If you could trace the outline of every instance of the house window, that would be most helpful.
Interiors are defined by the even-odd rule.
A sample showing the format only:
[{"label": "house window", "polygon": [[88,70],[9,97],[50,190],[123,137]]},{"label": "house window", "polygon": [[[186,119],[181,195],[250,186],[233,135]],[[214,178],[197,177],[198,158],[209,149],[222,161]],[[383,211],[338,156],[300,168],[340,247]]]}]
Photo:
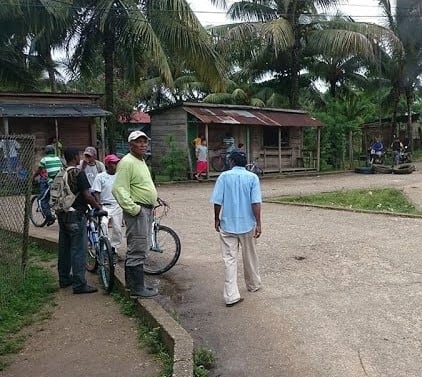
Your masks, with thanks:
[{"label": "house window", "polygon": [[[275,127],[265,127],[263,131],[263,141],[264,147],[278,147],[279,143],[279,129]],[[281,147],[285,147],[289,146],[289,128],[281,128],[280,138]]]}]

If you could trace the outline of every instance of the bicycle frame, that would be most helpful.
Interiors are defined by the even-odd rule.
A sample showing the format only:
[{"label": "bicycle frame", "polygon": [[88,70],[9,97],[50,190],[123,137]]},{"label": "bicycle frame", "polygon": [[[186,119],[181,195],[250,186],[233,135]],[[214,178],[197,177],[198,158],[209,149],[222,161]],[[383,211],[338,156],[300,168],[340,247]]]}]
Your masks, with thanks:
[{"label": "bicycle frame", "polygon": [[112,249],[108,237],[103,230],[101,220],[103,216],[97,216],[94,218],[90,213],[87,218],[86,228],[88,237],[87,259],[86,264],[86,269],[91,272],[94,272],[98,269],[100,280],[107,293],[110,293],[114,284],[114,271],[115,261],[112,254]]},{"label": "bicycle frame", "polygon": [[146,254],[146,258],[144,262],[144,273],[151,275],[158,275],[166,272],[176,264],[181,252],[181,244],[180,239],[175,231],[169,227],[161,224],[161,218],[166,215],[169,209],[170,208],[166,202],[159,198],[157,200],[158,204],[152,209],[151,216],[151,222],[150,247]]},{"label": "bicycle frame", "polygon": [[[160,221],[163,216],[167,214],[169,207],[167,203],[161,199],[157,199],[158,204],[153,208],[152,213],[151,235],[151,246],[150,250],[155,252],[159,252],[162,253],[163,251],[158,244],[157,240],[157,236],[159,228]],[[163,213],[161,216],[157,216],[157,209],[161,207],[164,207]]]}]

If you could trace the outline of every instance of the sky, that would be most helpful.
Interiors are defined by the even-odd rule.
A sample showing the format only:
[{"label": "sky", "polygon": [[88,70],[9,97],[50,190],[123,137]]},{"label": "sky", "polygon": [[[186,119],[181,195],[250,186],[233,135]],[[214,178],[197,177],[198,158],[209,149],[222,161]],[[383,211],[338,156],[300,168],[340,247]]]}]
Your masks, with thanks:
[{"label": "sky", "polygon": [[[340,6],[341,11],[345,14],[353,17],[355,21],[366,22],[382,23],[382,14],[378,4],[378,0],[341,0],[344,5]],[[192,8],[203,25],[206,26],[222,24],[231,22],[225,16],[225,11],[212,5],[210,0],[188,0]],[[392,5],[396,2],[393,0]]]}]

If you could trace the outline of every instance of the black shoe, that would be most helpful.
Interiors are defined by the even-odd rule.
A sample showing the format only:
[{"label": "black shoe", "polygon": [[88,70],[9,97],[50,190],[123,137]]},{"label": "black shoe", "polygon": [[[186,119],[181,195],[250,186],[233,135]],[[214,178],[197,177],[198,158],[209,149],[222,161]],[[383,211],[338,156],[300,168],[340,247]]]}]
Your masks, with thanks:
[{"label": "black shoe", "polygon": [[60,282],[59,284],[60,288],[66,288],[72,285],[72,284],[71,280],[70,282]]},{"label": "black shoe", "polygon": [[93,293],[98,291],[99,290],[95,287],[87,285],[86,285],[81,288],[76,290],[74,288],[73,293],[76,294],[80,294]]},{"label": "black shoe", "polygon": [[49,217],[47,219],[46,226],[49,226],[55,223],[56,217],[54,216]]}]

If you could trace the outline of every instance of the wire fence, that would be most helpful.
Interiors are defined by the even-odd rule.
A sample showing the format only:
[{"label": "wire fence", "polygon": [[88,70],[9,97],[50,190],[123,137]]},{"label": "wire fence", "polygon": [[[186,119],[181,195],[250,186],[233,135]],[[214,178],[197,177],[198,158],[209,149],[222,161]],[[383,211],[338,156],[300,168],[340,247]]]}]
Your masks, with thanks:
[{"label": "wire fence", "polygon": [[34,167],[34,150],[35,138],[31,135],[16,135],[8,136],[0,135],[0,261],[0,308],[4,307],[17,289],[22,285],[28,258],[29,224],[30,203],[32,187],[32,174]]}]

